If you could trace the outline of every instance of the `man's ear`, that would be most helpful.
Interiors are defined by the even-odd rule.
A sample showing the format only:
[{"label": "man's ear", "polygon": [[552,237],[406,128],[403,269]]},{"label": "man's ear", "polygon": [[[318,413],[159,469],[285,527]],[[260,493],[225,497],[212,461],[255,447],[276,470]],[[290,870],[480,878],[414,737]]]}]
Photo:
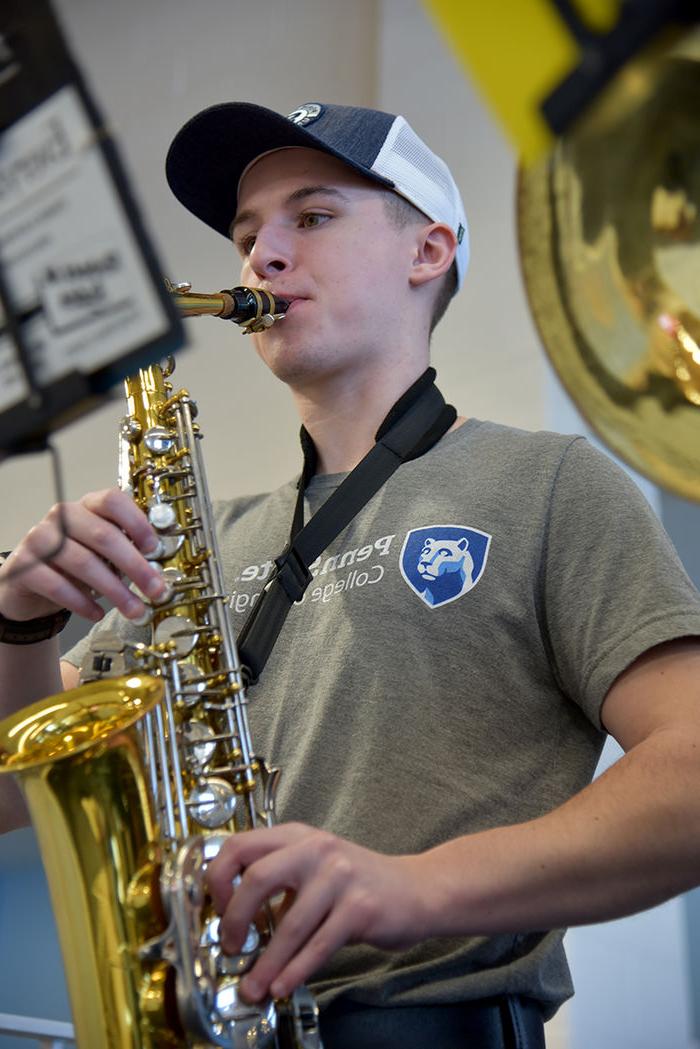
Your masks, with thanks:
[{"label": "man's ear", "polygon": [[456,235],[450,227],[443,223],[433,223],[422,227],[417,230],[416,243],[416,253],[412,263],[409,279],[412,286],[417,287],[442,276],[448,271],[454,259],[457,245]]}]

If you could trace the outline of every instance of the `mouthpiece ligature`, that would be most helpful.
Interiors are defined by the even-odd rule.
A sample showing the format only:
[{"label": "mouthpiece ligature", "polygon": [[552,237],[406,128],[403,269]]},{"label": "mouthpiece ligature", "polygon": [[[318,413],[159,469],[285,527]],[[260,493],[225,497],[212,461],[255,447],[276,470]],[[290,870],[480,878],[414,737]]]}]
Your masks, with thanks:
[{"label": "mouthpiece ligature", "polygon": [[166,279],[167,290],[172,296],[176,307],[183,316],[194,316],[209,315],[233,321],[243,330],[243,334],[262,332],[284,317],[290,303],[261,289],[239,286],[213,294],[191,292],[191,283],[185,282],[174,284]]}]

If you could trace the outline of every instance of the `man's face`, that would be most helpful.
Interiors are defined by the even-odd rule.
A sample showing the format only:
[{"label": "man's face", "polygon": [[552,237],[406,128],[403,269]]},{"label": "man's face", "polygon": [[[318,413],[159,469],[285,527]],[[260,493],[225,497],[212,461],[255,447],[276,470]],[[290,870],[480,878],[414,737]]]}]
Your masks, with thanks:
[{"label": "man's face", "polygon": [[247,172],[240,185],[238,212],[232,227],[232,239],[242,258],[241,283],[262,288],[293,301],[285,319],[254,339],[260,356],[282,381],[301,387],[320,378],[361,373],[365,368],[387,367],[392,348],[392,329],[404,295],[408,295],[410,266],[415,254],[415,227],[399,230],[389,221],[384,204],[385,191],[334,158],[313,149],[283,149],[260,158]]}]

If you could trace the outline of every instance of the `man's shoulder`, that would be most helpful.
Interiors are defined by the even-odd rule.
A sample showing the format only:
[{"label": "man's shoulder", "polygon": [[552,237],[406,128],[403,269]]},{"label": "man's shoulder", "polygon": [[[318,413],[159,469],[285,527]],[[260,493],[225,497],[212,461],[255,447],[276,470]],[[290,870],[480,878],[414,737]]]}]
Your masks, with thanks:
[{"label": "man's shoulder", "polygon": [[580,434],[564,434],[546,430],[530,431],[490,421],[468,419],[461,427],[446,435],[436,447],[436,454],[431,465],[431,476],[436,483],[451,484],[460,479],[468,480],[478,487],[485,485],[492,490],[515,493],[528,490],[534,500],[538,491],[547,499],[557,493],[587,494],[595,491],[605,498],[616,494],[628,496],[632,501],[644,499],[633,479],[611,455],[600,449]]},{"label": "man's shoulder", "polygon": [[459,428],[448,433],[437,446],[438,457],[453,465],[463,463],[479,471],[506,473],[530,470],[551,475],[557,471],[565,458],[580,455],[584,458],[600,456],[583,436],[576,434],[563,434],[545,430],[531,431],[491,421],[469,418]]},{"label": "man's shoulder", "polygon": [[550,448],[562,454],[571,445],[578,442],[588,444],[586,438],[579,434],[567,434],[546,430],[529,430],[493,421],[474,418],[467,418],[463,425],[450,433],[460,441],[483,445],[491,444],[525,450]]}]

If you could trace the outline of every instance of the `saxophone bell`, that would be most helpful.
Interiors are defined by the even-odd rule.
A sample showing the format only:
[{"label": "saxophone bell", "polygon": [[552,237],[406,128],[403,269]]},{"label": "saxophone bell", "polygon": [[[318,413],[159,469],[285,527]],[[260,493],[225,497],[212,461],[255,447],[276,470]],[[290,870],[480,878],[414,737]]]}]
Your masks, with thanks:
[{"label": "saxophone bell", "polygon": [[166,288],[173,298],[176,307],[183,317],[209,315],[232,321],[242,328],[244,334],[256,333],[264,331],[277,321],[283,318],[290,304],[288,300],[274,296],[265,290],[238,286],[212,294],[191,292],[191,283],[185,282],[174,284],[166,279]]}]

